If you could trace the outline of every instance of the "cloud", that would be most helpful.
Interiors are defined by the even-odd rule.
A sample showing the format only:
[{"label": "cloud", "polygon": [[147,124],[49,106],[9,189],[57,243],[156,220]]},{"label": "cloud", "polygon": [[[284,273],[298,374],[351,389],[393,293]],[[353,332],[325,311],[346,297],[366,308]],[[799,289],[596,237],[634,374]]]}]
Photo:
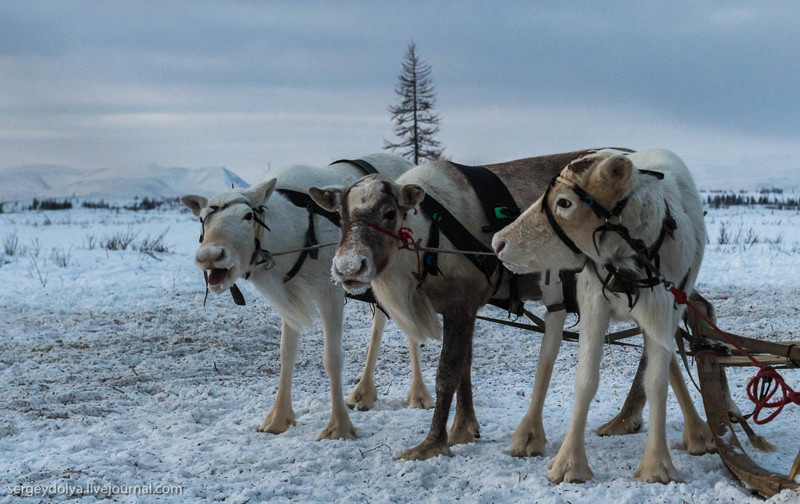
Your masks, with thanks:
[{"label": "cloud", "polygon": [[229,2],[97,2],[0,2],[0,112],[5,120],[0,132],[0,166],[41,162],[96,166],[155,162],[178,165],[226,165],[246,173],[260,173],[268,163],[317,162],[379,150],[392,131],[386,108],[395,98],[392,91],[406,44],[414,39],[424,60],[432,64],[446,153],[461,161],[487,162],[604,143],[670,147],[680,153],[712,160],[740,156],[795,155],[800,138],[800,99],[795,89],[800,76],[794,48],[800,47],[800,34],[794,25],[800,10],[795,2],[726,3],[686,2],[656,5],[627,2],[568,4],[513,2],[492,5],[482,2]]}]

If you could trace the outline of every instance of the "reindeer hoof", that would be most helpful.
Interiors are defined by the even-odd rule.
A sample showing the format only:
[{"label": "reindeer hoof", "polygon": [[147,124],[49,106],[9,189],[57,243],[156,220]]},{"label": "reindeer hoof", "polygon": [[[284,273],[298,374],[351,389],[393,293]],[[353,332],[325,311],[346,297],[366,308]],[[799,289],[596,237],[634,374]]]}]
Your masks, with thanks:
[{"label": "reindeer hoof", "polygon": [[452,457],[452,453],[448,446],[445,444],[432,443],[424,440],[421,444],[408,450],[403,451],[398,454],[399,458],[407,460],[425,460],[442,455]]},{"label": "reindeer hoof", "polygon": [[454,423],[448,434],[448,445],[466,444],[471,442],[480,437],[479,426],[477,419],[473,418],[467,421],[459,421]]},{"label": "reindeer hoof", "polygon": [[296,426],[295,415],[291,408],[286,412],[281,412],[273,408],[262,423],[262,425],[258,428],[258,432],[263,432],[273,434],[279,434],[285,432],[291,426]]},{"label": "reindeer hoof", "polygon": [[635,477],[641,481],[648,483],[660,483],[665,484],[671,482],[683,482],[680,476],[668,456],[664,459],[647,461],[643,458],[634,474]]},{"label": "reindeer hoof", "polygon": [[333,440],[340,439],[356,439],[356,430],[347,416],[345,418],[337,421],[332,417],[327,426],[317,437],[317,441],[325,439]]},{"label": "reindeer hoof", "polygon": [[352,409],[356,408],[360,411],[366,411],[372,409],[377,399],[377,390],[373,383],[365,384],[363,382],[359,382],[357,386],[346,400],[347,405]]},{"label": "reindeer hoof", "polygon": [[426,386],[424,384],[417,387],[413,387],[409,390],[407,398],[409,407],[420,409],[430,409],[434,407],[434,402],[432,397]]},{"label": "reindeer hoof", "polygon": [[621,413],[605,424],[599,427],[596,431],[598,435],[603,436],[624,435],[636,433],[640,431],[642,427],[642,419],[640,415],[633,417],[623,416]]},{"label": "reindeer hoof", "polygon": [[578,457],[571,453],[565,455],[560,453],[550,461],[547,477],[551,482],[556,484],[563,483],[583,483],[592,479],[593,474],[585,457]]},{"label": "reindeer hoof", "polygon": [[702,455],[708,453],[715,453],[716,449],[711,432],[706,422],[703,422],[690,430],[685,427],[683,437],[683,444],[686,451],[692,455]]},{"label": "reindeer hoof", "polygon": [[515,457],[530,457],[542,455],[546,444],[546,438],[544,433],[541,429],[537,429],[521,424],[515,431],[512,438],[511,455]]}]

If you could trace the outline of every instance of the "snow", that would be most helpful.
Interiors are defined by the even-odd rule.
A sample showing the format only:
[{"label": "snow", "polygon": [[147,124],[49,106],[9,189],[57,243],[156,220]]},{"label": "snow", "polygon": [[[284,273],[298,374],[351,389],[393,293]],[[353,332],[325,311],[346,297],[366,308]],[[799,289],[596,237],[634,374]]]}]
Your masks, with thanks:
[{"label": "snow", "polygon": [[[280,319],[245,281],[239,283],[249,304],[237,308],[227,295],[211,296],[203,309],[203,275],[191,262],[200,228],[195,217],[175,207],[146,212],[75,209],[66,211],[2,213],[0,226],[0,384],[0,503],[17,501],[7,488],[19,485],[181,485],[184,495],[147,496],[153,502],[369,501],[579,502],[760,502],[731,476],[717,455],[691,456],[679,449],[683,419],[671,395],[666,428],[674,462],[686,482],[666,485],[641,483],[632,476],[644,448],[647,432],[621,437],[598,438],[592,430],[612,417],[622,403],[640,355],[637,348],[611,346],[606,349],[599,391],[590,414],[586,442],[594,479],[586,484],[551,484],[545,477],[548,461],[555,455],[569,423],[577,345],[565,342],[545,407],[546,455],[522,460],[509,455],[511,435],[528,407],[540,340],[538,334],[478,321],[473,368],[475,405],[482,432],[478,442],[454,447],[454,456],[413,463],[395,458],[396,453],[423,440],[433,412],[406,408],[403,403],[411,381],[405,336],[389,323],[375,374],[380,397],[373,411],[350,411],[359,436],[355,441],[314,441],[330,415],[329,385],[322,363],[322,338],[319,326],[304,333],[295,368],[293,404],[298,424],[277,437],[255,431],[272,405],[278,382]],[[708,211],[709,241],[698,289],[715,304],[723,330],[774,340],[798,340],[800,277],[800,212],[741,207]],[[776,421],[755,429],[779,448],[776,453],[759,453],[745,446],[761,465],[786,473],[796,453],[800,408],[789,405]],[[346,394],[359,379],[368,344],[370,309],[352,301],[346,307],[344,345]],[[88,245],[119,234],[135,233],[134,246],[164,233],[170,252],[150,256],[136,250],[112,251]],[[429,341],[421,350],[422,369],[432,393],[440,343]],[[745,368],[728,373],[735,398],[744,412],[750,411],[743,387],[753,370]],[[716,244],[721,225],[735,230],[741,225],[740,243]],[[137,502],[139,498],[116,491],[112,502]],[[769,502],[798,502],[798,495],[786,492]],[[783,371],[788,383],[799,389],[798,371]],[[749,228],[761,239],[755,244],[744,243]],[[106,495],[89,495],[80,502],[104,500]],[[17,238],[13,256],[3,250]],[[696,405],[703,413],[699,394],[692,390]],[[60,493],[46,500],[67,500]]]}]

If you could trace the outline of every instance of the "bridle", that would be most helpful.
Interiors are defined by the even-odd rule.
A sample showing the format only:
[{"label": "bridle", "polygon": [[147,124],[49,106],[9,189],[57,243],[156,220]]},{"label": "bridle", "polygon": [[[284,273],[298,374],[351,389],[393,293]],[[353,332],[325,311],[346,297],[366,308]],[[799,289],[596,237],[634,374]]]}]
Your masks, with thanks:
[{"label": "bridle", "polygon": [[[621,199],[610,210],[598,203],[596,199],[580,187],[577,183],[557,175],[551,181],[543,196],[542,207],[551,228],[561,241],[573,252],[586,257],[586,263],[592,267],[603,285],[603,295],[613,287],[619,288],[627,296],[629,308],[633,308],[639,298],[639,288],[652,288],[661,283],[660,262],[659,250],[667,236],[674,239],[674,231],[678,227],[665,200],[666,210],[659,236],[651,246],[647,246],[643,240],[632,237],[628,228],[623,225],[621,215],[628,201],[628,197]],[[602,265],[608,273],[605,278],[600,277],[598,265],[585,252],[581,250],[558,223],[550,207],[549,197],[554,185],[560,180],[567,184],[583,203],[587,205],[603,223],[595,229],[592,235],[595,251],[599,253],[598,241],[602,240],[606,233],[613,232],[620,236],[633,250],[645,272],[647,278],[636,278],[632,272],[619,269],[610,261]],[[639,170],[639,173],[655,177],[663,181],[664,173],[648,170]],[[612,222],[616,217],[616,223]]]},{"label": "bridle", "polygon": [[[210,206],[211,211],[206,214],[205,217],[199,217],[201,224],[201,234],[198,241],[202,244],[205,234],[205,225],[207,220],[213,215],[235,205],[246,205],[251,209],[241,220],[252,220],[254,224],[254,242],[255,248],[250,260],[249,269],[245,274],[245,279],[249,279],[252,269],[256,267],[263,266],[266,271],[275,266],[275,262],[269,251],[261,248],[258,230],[258,225],[264,228],[268,231],[272,231],[260,216],[262,216],[267,208],[264,204],[257,207],[252,205],[248,199],[236,199],[221,206],[217,205]],[[235,283],[229,288],[234,302],[238,305],[246,305],[244,297],[237,285]],[[208,274],[204,269],[205,293],[203,304],[205,306],[209,292],[208,281]]]}]

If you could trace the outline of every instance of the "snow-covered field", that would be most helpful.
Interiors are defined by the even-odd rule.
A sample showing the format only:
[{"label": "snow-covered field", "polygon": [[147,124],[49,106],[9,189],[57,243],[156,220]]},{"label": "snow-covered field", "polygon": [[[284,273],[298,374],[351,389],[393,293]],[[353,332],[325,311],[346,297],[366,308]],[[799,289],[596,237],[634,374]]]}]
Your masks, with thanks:
[{"label": "snow-covered field", "polygon": [[[10,486],[179,485],[183,495],[148,496],[147,501],[175,502],[192,501],[236,503],[289,500],[323,502],[463,501],[472,502],[693,502],[759,502],[733,479],[716,455],[692,457],[679,449],[683,424],[677,404],[671,399],[667,424],[673,459],[686,482],[666,485],[644,484],[631,477],[645,445],[646,433],[604,439],[587,432],[587,450],[595,479],[585,484],[552,485],[545,478],[547,463],[556,452],[569,423],[577,345],[565,342],[544,412],[549,442],[546,456],[522,460],[509,456],[510,437],[528,406],[540,339],[539,335],[479,321],[476,331],[473,372],[475,404],[483,436],[475,443],[454,448],[455,457],[416,462],[396,460],[395,453],[420,442],[427,432],[432,412],[406,408],[403,403],[410,381],[405,338],[390,322],[375,377],[380,397],[374,411],[350,412],[360,438],[354,441],[314,441],[330,415],[328,382],[322,363],[322,339],[319,327],[305,333],[299,351],[293,393],[298,425],[278,437],[255,432],[273,402],[278,383],[280,319],[248,285],[239,283],[249,304],[236,307],[228,296],[212,296],[204,309],[202,275],[191,262],[200,226],[193,216],[178,209],[137,212],[81,209],[46,212],[17,211],[0,216],[0,502],[15,502]],[[709,243],[698,289],[716,305],[721,326],[737,333],[775,340],[800,340],[800,216],[800,212],[741,207],[708,211]],[[589,430],[614,416],[626,393],[639,358],[638,348],[608,347],[604,357],[600,390],[590,413]],[[797,436],[800,408],[789,406],[775,422],[756,429],[779,447],[777,453],[757,455],[760,463],[785,474],[800,446]],[[344,343],[346,394],[359,378],[367,347],[370,308],[352,301],[347,307]],[[135,249],[108,251],[103,245],[109,238],[131,236],[134,248],[163,234],[168,251],[149,255]],[[420,352],[426,380],[432,392],[440,343],[430,341]],[[738,404],[749,412],[743,388],[752,369],[729,373]],[[785,371],[789,384],[800,389],[800,372]],[[783,493],[771,502],[799,502],[799,495]],[[62,494],[26,499],[31,502],[68,499]],[[115,494],[113,502],[136,502],[139,497]],[[82,497],[81,503],[107,498],[98,495]],[[725,228],[729,244],[717,244]],[[703,411],[698,393],[692,390],[698,408]]]}]

